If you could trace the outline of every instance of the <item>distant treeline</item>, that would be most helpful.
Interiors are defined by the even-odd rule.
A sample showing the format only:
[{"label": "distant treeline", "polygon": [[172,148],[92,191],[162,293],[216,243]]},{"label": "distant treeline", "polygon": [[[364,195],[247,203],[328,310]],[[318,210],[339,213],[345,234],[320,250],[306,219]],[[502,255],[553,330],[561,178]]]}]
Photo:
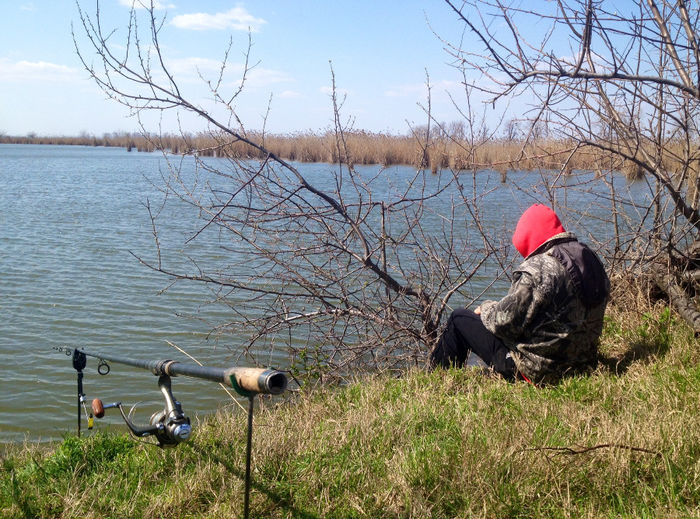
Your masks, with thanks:
[{"label": "distant treeline", "polygon": [[[490,139],[477,143],[445,134],[429,135],[424,131],[416,135],[397,135],[355,131],[344,133],[341,140],[334,132],[276,135],[246,134],[247,138],[262,145],[272,153],[286,160],[304,162],[335,163],[339,162],[356,164],[405,165],[436,171],[445,168],[460,170],[492,168],[500,171],[546,169],[622,170],[632,177],[639,175],[632,164],[610,163],[610,158],[592,150],[579,150],[574,153],[574,142],[548,138],[523,142],[518,140]],[[102,136],[84,135],[76,137],[44,137],[31,134],[24,136],[0,136],[0,143],[106,146],[146,152],[166,150],[174,154],[195,154],[202,156],[260,159],[265,155],[242,142],[225,135],[217,136],[209,134],[178,135],[174,134],[156,136],[128,133],[110,133]]]}]

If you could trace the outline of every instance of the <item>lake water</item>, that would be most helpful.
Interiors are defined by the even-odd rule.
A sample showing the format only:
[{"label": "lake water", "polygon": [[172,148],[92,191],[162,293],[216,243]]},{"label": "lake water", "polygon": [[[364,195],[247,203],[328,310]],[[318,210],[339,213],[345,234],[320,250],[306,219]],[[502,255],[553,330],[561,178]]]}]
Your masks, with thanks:
[{"label": "lake water", "polygon": [[[202,304],[211,297],[205,287],[182,284],[167,289],[169,280],[141,265],[133,255],[153,258],[154,251],[150,220],[144,203],[162,198],[157,188],[164,159],[159,153],[130,153],[123,149],[60,146],[0,145],[0,442],[55,439],[76,428],[76,378],[70,359],[52,348],[77,347],[147,360],[169,358],[185,362],[192,362],[168,343],[177,344],[206,365],[221,367],[236,365],[232,350],[207,340],[211,324],[225,320],[225,309]],[[98,376],[95,359],[89,359],[83,383],[88,402],[94,397],[127,403],[142,401],[143,422],[161,406],[155,378],[142,370],[114,364],[110,376]],[[494,189],[484,215],[489,224],[504,229],[513,224],[522,208],[534,201],[522,189],[527,173],[513,174],[521,181],[518,188],[500,185],[496,172],[479,174],[482,190]],[[173,380],[173,391],[191,417],[232,403],[230,398],[213,383],[178,377]],[[569,190],[570,203],[579,203],[582,212],[592,215],[605,213],[598,200],[589,197],[590,187]],[[173,211],[163,232],[182,239],[194,229],[187,212]],[[593,218],[574,222],[584,236],[588,231],[605,234],[604,224]],[[204,240],[197,245],[214,258],[222,255],[217,245]],[[310,175],[326,170],[330,165],[299,165]],[[391,168],[395,181],[414,172],[409,168]],[[632,186],[633,196],[644,197],[644,186]],[[104,423],[121,424],[115,413]],[[271,364],[284,360],[269,358]],[[198,319],[182,317],[196,315]]]}]

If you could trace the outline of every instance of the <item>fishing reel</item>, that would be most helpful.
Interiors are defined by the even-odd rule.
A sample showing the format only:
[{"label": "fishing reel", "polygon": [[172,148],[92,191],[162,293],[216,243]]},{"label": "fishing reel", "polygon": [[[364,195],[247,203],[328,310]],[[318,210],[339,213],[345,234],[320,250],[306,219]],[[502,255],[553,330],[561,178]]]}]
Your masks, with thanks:
[{"label": "fishing reel", "polygon": [[124,421],[134,436],[139,437],[155,436],[159,447],[173,447],[189,438],[192,430],[189,417],[185,416],[180,403],[176,401],[172,393],[170,375],[161,375],[158,380],[158,386],[165,399],[165,408],[161,411],[154,413],[151,417],[148,425],[137,425],[132,422],[125,412],[121,402],[117,402],[105,405],[98,397],[92,401],[92,410],[96,418],[103,418],[106,409],[113,408],[118,408]]}]

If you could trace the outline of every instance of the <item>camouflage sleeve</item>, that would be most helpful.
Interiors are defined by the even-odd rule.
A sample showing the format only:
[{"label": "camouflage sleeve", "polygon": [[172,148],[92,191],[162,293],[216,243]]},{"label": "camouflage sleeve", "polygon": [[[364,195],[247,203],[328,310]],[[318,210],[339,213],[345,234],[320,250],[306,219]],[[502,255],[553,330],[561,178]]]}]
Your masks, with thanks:
[{"label": "camouflage sleeve", "polygon": [[499,337],[514,342],[519,342],[519,339],[528,328],[530,319],[533,314],[534,288],[535,281],[529,272],[515,272],[515,277],[509,293],[499,301],[486,301],[481,306],[481,319],[486,328]]}]

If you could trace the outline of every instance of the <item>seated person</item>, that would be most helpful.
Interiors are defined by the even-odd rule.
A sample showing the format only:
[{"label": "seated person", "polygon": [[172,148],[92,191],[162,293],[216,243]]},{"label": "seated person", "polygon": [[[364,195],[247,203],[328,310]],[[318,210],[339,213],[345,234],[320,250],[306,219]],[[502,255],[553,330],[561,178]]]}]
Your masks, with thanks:
[{"label": "seated person", "polygon": [[567,374],[590,370],[596,366],[598,358],[598,341],[603,325],[603,318],[610,290],[610,284],[602,263],[592,250],[577,240],[574,234],[565,231],[556,213],[546,205],[536,204],[525,210],[517,225],[511,241],[525,259],[515,271],[509,293],[499,301],[485,301],[477,310],[459,309],[452,313],[436,346],[430,354],[431,367],[463,366],[472,351],[496,372],[509,379],[519,376],[534,383],[553,383]]}]

